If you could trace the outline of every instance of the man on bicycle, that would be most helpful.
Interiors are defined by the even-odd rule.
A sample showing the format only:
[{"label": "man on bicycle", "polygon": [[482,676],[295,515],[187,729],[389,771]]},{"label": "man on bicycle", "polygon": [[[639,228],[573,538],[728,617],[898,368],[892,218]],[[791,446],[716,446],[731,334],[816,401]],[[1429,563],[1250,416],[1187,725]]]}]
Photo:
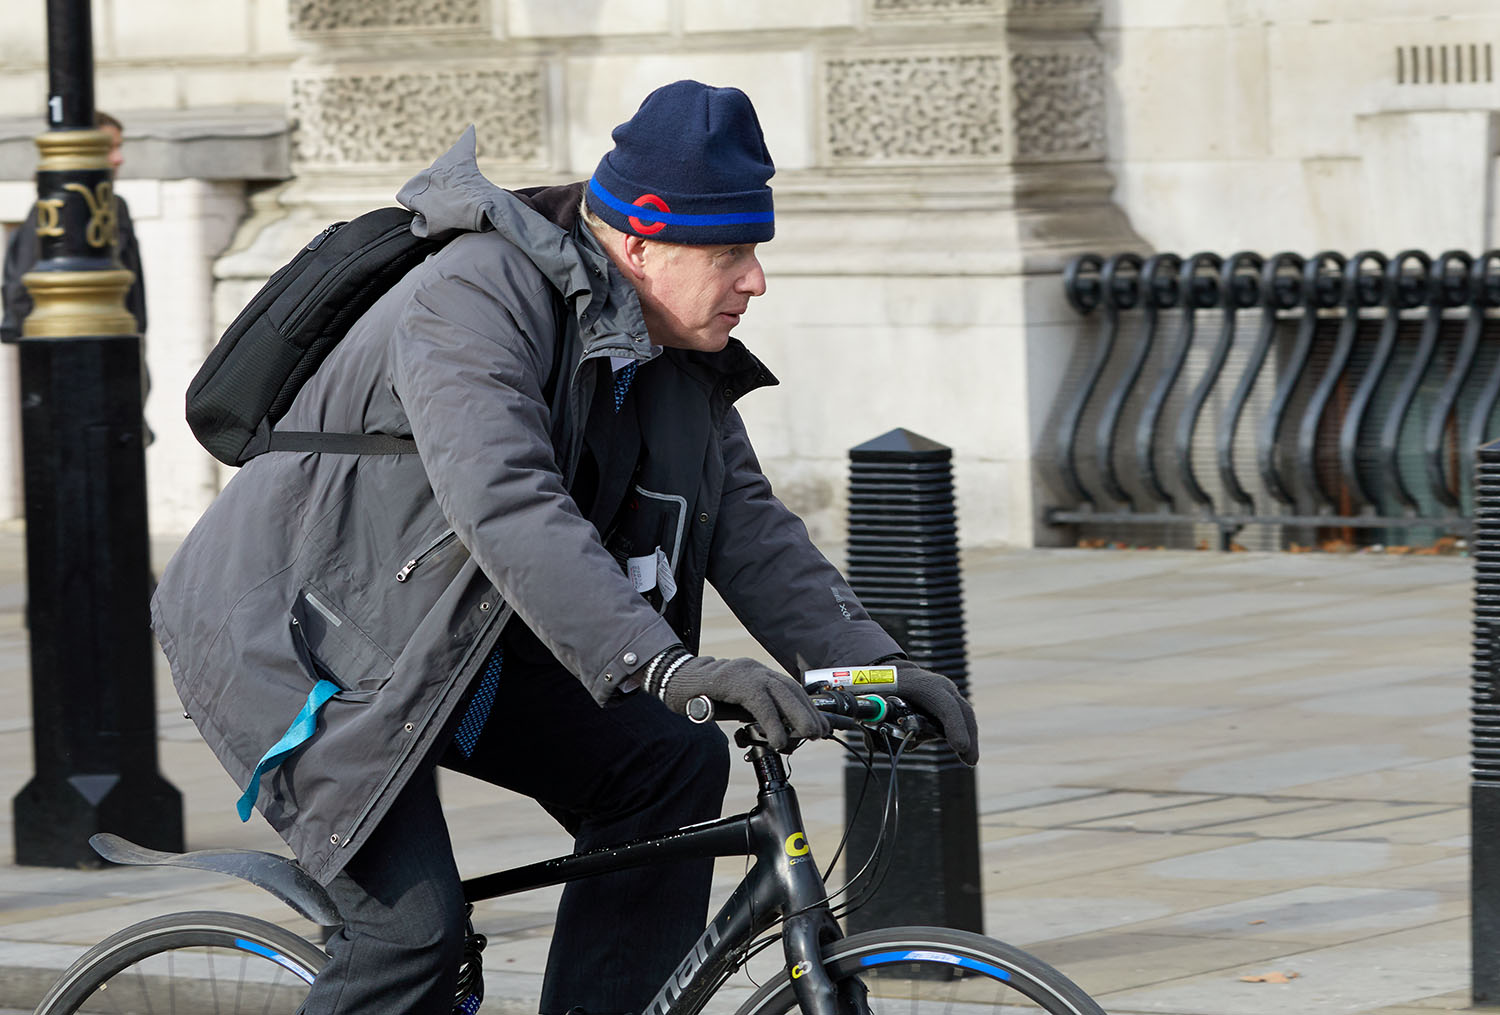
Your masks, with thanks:
[{"label": "man on bicycle", "polygon": [[[186,709],[244,793],[242,815],[256,805],[336,901],[345,919],[305,1011],[447,1013],[461,956],[464,901],[433,774],[440,763],[536,798],[586,849],[717,817],[727,783],[728,753],[720,730],[682,715],[697,695],[744,707],[778,749],[828,730],[794,679],[751,660],[697,656],[703,585],[708,580],[784,669],[896,660],[903,696],[934,716],[966,763],[978,759],[973,713],[949,680],[907,663],[762,476],[733,401],[774,378],[730,333],[765,284],[755,245],[773,237],[772,165],[753,106],[741,91],[680,80],[649,95],[586,183],[520,192],[501,190],[478,172],[473,131],[399,192],[419,234],[459,233],[379,299],[306,383],[280,425],[289,430],[387,434],[415,439],[418,455],[268,452],[247,463],[195,527],[163,574],[151,615]],[[701,928],[707,912],[711,862],[689,861],[573,882],[562,895],[541,1002],[542,1015],[639,1013]]]}]

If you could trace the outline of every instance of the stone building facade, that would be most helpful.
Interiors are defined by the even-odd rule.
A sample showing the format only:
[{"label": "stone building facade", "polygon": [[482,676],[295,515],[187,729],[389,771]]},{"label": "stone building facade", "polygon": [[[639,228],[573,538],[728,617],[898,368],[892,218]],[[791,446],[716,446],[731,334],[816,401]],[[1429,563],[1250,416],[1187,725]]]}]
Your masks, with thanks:
[{"label": "stone building facade", "polygon": [[[475,123],[484,168],[495,181],[523,187],[586,177],[619,124],[652,87],[684,76],[741,87],[756,101],[776,165],[777,238],[762,251],[770,284],[739,332],[783,382],[741,403],[768,474],[823,540],[841,534],[847,449],[898,425],[954,447],[964,542],[1025,545],[1050,538],[1037,521],[1033,456],[1078,333],[1057,279],[1065,259],[1083,249],[1309,249],[1357,244],[1486,247],[1493,227],[1494,53],[1500,21],[1488,0],[560,0],[224,0],[188,7],[165,0],[97,0],[98,103],[125,119],[132,138],[119,190],[131,203],[144,253],[152,321],[147,350],[156,384],[147,411],[159,438],[148,454],[153,524],[164,535],[185,530],[225,479],[180,423],[181,392],[221,328],[275,268],[328,222],[389,202],[399,184]],[[24,216],[46,87],[41,3],[0,44],[0,223]],[[0,516],[18,513],[14,459],[13,378],[0,375]]]}]

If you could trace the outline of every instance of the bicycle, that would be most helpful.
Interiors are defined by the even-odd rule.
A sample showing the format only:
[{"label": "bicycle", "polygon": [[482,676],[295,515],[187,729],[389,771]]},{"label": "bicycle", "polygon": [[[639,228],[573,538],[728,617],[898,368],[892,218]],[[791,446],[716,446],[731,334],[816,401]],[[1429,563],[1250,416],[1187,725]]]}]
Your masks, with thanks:
[{"label": "bicycle", "polygon": [[[896,927],[843,936],[835,915],[854,903],[835,903],[814,860],[786,766],[748,716],[720,716],[742,722],[734,737],[757,774],[757,803],[752,811],[660,835],[466,879],[465,898],[472,903],[640,865],[684,858],[746,856],[756,861],[641,1015],[699,1015],[718,989],[759,950],[782,940],[785,965],[740,1006],[737,1015],[869,1015],[899,1003],[913,1015],[1043,1012],[1053,1015],[1105,1015],[1102,1009],[1062,973],[1022,950],[971,932],[931,927]],[[316,944],[276,924],[231,913],[185,912],[143,921],[106,938],[71,965],[43,999],[35,1015],[68,1015],[85,1011],[148,1012],[174,1011],[296,1012],[327,955]],[[213,850],[182,854],[159,853],[104,833],[89,840],[103,857],[117,863],[185,866],[231,874],[263,887],[329,933],[341,921],[324,890],[288,857],[250,850]],[[862,733],[870,749],[884,748],[894,765],[911,746],[937,738],[935,726],[898,698],[814,688],[811,696],[836,730]],[[454,1012],[473,1015],[483,997],[481,954],[485,943],[470,922]],[[891,778],[880,839],[885,840],[896,805]],[[698,698],[695,721],[714,719],[714,704]],[[861,874],[878,865],[878,852],[864,863]]]}]

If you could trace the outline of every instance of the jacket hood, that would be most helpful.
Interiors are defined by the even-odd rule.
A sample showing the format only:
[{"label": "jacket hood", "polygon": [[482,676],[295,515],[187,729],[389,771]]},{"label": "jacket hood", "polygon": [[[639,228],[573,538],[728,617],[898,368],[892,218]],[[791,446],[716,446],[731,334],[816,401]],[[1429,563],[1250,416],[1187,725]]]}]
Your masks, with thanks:
[{"label": "jacket hood", "polygon": [[421,237],[453,231],[494,231],[523,251],[566,299],[574,301],[584,326],[585,345],[592,349],[603,343],[650,350],[639,304],[632,289],[594,244],[581,242],[572,232],[537,209],[560,202],[538,201],[539,192],[519,194],[491,183],[478,168],[476,130],[471,124],[446,153],[400,188],[396,200],[414,212],[412,231]]}]

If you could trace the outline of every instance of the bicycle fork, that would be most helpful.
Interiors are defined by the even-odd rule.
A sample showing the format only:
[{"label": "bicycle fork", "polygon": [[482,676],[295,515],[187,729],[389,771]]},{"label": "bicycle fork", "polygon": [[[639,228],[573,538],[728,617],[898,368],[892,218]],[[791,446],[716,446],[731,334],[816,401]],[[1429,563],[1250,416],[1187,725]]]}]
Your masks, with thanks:
[{"label": "bicycle fork", "polygon": [[865,989],[862,983],[853,978],[836,984],[831,979],[821,961],[822,946],[843,936],[825,905],[820,910],[795,916],[785,921],[783,942],[785,953],[794,991],[804,1015],[868,1015]]}]

